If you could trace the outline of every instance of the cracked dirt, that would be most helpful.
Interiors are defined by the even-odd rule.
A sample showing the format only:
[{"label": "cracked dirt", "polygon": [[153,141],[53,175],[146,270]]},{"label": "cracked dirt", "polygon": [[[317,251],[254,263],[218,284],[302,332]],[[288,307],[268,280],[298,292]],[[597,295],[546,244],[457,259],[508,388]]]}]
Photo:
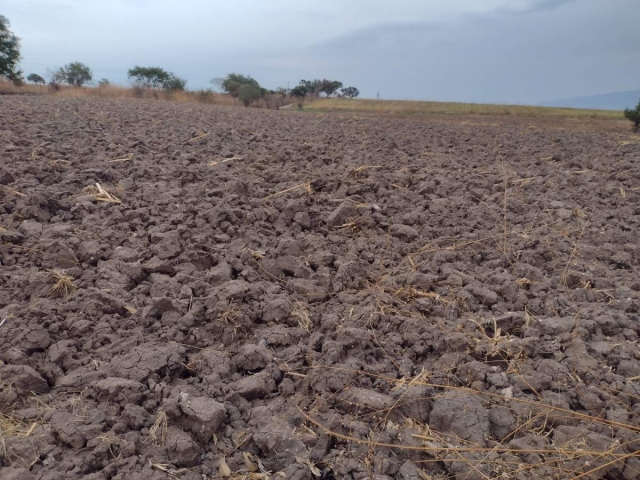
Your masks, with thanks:
[{"label": "cracked dirt", "polygon": [[516,118],[351,116],[269,111],[160,102],[15,97],[0,101],[0,478],[21,480],[215,478],[365,479],[475,478],[640,478],[640,405],[639,296],[640,144],[623,123]]}]

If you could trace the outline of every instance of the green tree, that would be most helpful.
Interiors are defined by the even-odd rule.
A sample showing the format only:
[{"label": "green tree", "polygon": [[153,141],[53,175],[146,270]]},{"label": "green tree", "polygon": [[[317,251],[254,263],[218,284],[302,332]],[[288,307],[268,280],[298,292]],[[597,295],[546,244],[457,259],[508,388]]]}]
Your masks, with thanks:
[{"label": "green tree", "polygon": [[345,97],[352,98],[359,96],[359,90],[355,87],[346,87],[341,90],[341,94]]},{"label": "green tree", "polygon": [[10,29],[10,24],[8,19],[0,14],[0,77],[4,77],[17,84],[22,82],[22,71],[18,69],[18,65],[20,58],[20,40]]},{"label": "green tree", "polygon": [[27,81],[37,84],[43,84],[43,86],[46,82],[45,79],[41,76],[37,74],[33,73],[32,73],[27,76]]},{"label": "green tree", "polygon": [[187,81],[177,76],[170,72],[167,79],[163,82],[162,87],[163,90],[172,91],[184,91]]},{"label": "green tree", "polygon": [[[254,88],[259,91],[260,87],[259,83],[254,79],[250,76],[246,76],[241,74],[233,73],[229,73],[225,78],[222,83],[222,88],[224,92],[230,94],[234,98],[239,98],[241,87],[246,86],[250,86]],[[250,90],[245,89],[245,94]]]},{"label": "green tree", "polygon": [[244,84],[239,87],[238,92],[238,97],[245,107],[248,107],[253,101],[257,101],[263,96],[260,88],[252,84]]},{"label": "green tree", "polygon": [[146,67],[136,66],[128,71],[128,78],[134,82],[138,87],[155,88],[159,88],[164,86],[165,82],[170,81],[171,74],[160,67]]},{"label": "green tree", "polygon": [[73,62],[66,65],[60,69],[60,73],[66,83],[73,86],[80,87],[92,81],[92,71],[88,66],[80,62]]},{"label": "green tree", "polygon": [[320,92],[325,93],[329,97],[339,90],[343,86],[342,82],[338,81],[322,80],[320,87]]},{"label": "green tree", "polygon": [[309,92],[308,88],[304,85],[299,85],[295,87],[289,92],[290,96],[303,99],[306,97]]},{"label": "green tree", "polygon": [[305,87],[308,95],[319,95],[323,81],[318,79],[312,80],[304,80],[304,79],[299,82],[299,86]]},{"label": "green tree", "polygon": [[111,83],[108,79],[104,78],[102,78],[102,79],[98,81],[98,85],[100,88],[104,88],[110,86],[111,84]]},{"label": "green tree", "polygon": [[634,123],[634,132],[638,132],[640,128],[640,100],[637,106],[633,109],[625,109],[624,112],[625,117]]}]

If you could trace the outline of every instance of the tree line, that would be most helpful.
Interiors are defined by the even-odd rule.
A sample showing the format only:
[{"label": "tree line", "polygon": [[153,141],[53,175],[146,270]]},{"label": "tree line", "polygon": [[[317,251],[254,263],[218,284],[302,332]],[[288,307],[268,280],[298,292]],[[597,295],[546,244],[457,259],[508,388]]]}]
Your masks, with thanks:
[{"label": "tree line", "polygon": [[359,95],[359,90],[354,87],[348,87],[344,88],[342,82],[338,81],[322,80],[301,80],[298,86],[291,89],[281,87],[274,90],[268,89],[261,87],[257,80],[250,76],[236,73],[230,73],[224,78],[218,78],[212,79],[210,83],[217,87],[225,93],[230,94],[233,98],[237,98],[246,106],[250,105],[254,101],[271,96],[290,96],[302,99],[308,96],[319,96],[322,92],[327,97],[336,96],[341,97],[354,98]]},{"label": "tree line", "polygon": [[343,82],[324,79],[306,80],[302,79],[299,84],[299,85],[290,90],[292,96],[304,98],[308,95],[320,96],[322,92],[328,97],[335,96],[339,97],[354,98],[359,96],[359,90],[355,87],[344,87],[342,83]]},{"label": "tree line", "polygon": [[[269,99],[274,97],[282,99],[287,96],[303,99],[308,96],[317,96],[355,98],[360,94],[356,87],[344,87],[341,81],[323,79],[301,80],[298,85],[291,89],[285,88],[270,90],[260,86],[258,82],[250,76],[230,72],[225,78],[214,79],[210,82],[224,92],[239,100],[246,106],[263,98],[269,105]],[[24,83],[23,72],[19,69],[20,53],[20,40],[10,28],[10,21],[4,16],[0,15],[0,78],[5,78],[18,86]],[[161,89],[169,91],[185,90],[187,81],[159,67],[146,67],[136,66],[128,71],[128,76],[136,88]],[[59,89],[62,83],[78,87],[93,83],[93,72],[88,66],[80,62],[72,62],[60,68],[48,71],[49,85],[52,90]],[[624,110],[624,116],[632,122],[636,131],[640,130],[640,101],[636,107]],[[47,83],[44,77],[35,73],[30,73],[25,80],[38,85]],[[98,87],[110,86],[109,80],[104,78],[98,81]],[[200,94],[205,96],[214,93],[210,90],[200,90]]]},{"label": "tree line", "polygon": [[[220,91],[230,95],[246,106],[263,99],[269,106],[269,100],[274,98],[281,101],[288,95],[300,99],[316,96],[355,98],[360,94],[356,87],[344,87],[341,81],[323,79],[303,80],[292,89],[280,87],[274,90],[262,87],[259,82],[249,75],[230,73],[226,77],[213,79],[211,83]],[[18,86],[26,82],[22,72],[18,67],[20,59],[20,39],[11,31],[9,20],[0,14],[0,75]],[[161,89],[167,91],[181,91],[186,89],[187,80],[156,66],[141,66],[137,65],[127,71],[128,78],[136,89]],[[90,67],[83,63],[75,61],[55,69],[47,70],[49,88],[53,91],[60,89],[62,84],[77,87],[93,84],[93,73]],[[36,73],[31,73],[25,78],[29,83],[46,85],[47,81],[44,77]],[[110,81],[104,77],[98,81],[98,87],[110,86]],[[197,92],[204,96],[213,94],[213,90],[208,89]]]}]

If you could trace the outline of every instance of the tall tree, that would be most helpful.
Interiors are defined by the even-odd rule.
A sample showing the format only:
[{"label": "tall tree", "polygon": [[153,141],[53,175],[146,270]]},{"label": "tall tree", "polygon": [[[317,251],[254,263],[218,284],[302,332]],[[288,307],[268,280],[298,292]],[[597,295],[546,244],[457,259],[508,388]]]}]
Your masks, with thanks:
[{"label": "tall tree", "polygon": [[343,86],[342,82],[338,81],[323,80],[320,87],[320,91],[325,94],[329,97],[339,90]]},{"label": "tall tree", "polygon": [[20,60],[20,40],[13,32],[10,28],[10,21],[5,17],[0,14],[0,77],[4,77],[17,84],[22,81],[22,71],[17,67]]},{"label": "tall tree", "polygon": [[45,79],[41,76],[37,74],[33,73],[32,73],[27,76],[27,81],[37,84],[42,83],[40,84],[44,84],[46,83]]},{"label": "tall tree", "polygon": [[312,80],[304,80],[304,79],[299,82],[299,86],[305,87],[307,94],[314,95],[319,95],[323,81],[318,79]]},{"label": "tall tree", "polygon": [[128,71],[128,77],[138,86],[149,88],[161,88],[170,78],[171,74],[160,67],[146,67],[136,66]]},{"label": "tall tree", "polygon": [[303,84],[297,86],[290,90],[289,94],[293,97],[300,98],[304,99],[309,92],[307,87]]},{"label": "tall tree", "polygon": [[72,62],[61,68],[59,73],[66,83],[73,86],[80,87],[92,81],[92,71],[88,66],[80,62]]},{"label": "tall tree", "polygon": [[358,96],[359,96],[359,90],[355,87],[344,87],[346,88],[342,88],[341,93],[344,97],[350,98],[354,98]]},{"label": "tall tree", "polygon": [[[245,86],[249,86],[259,91],[260,87],[259,83],[254,79],[250,76],[246,76],[241,74],[233,73],[229,73],[225,78],[222,83],[222,88],[224,92],[230,94],[234,98],[239,98],[240,92],[241,87]],[[245,89],[245,92],[254,91],[252,90]]]}]

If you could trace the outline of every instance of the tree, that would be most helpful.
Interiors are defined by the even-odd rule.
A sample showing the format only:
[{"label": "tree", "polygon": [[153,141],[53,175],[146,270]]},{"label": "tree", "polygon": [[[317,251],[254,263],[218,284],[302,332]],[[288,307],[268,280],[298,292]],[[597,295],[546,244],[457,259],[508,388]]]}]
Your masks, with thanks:
[{"label": "tree", "polygon": [[0,14],[0,77],[4,77],[16,84],[22,83],[22,71],[18,69],[18,65],[20,58],[20,40],[10,29],[10,24],[8,19]]},{"label": "tree", "polygon": [[[240,90],[242,86],[250,86],[254,88],[259,91],[260,87],[259,83],[254,79],[250,76],[246,76],[241,74],[233,73],[229,73],[225,78],[222,83],[222,88],[224,92],[230,94],[234,98],[239,98]],[[248,92],[249,90],[244,89]]]},{"label": "tree", "polygon": [[634,132],[638,132],[640,128],[640,100],[637,106],[633,109],[625,109],[624,112],[625,117],[634,123]]},{"label": "tree", "polygon": [[64,72],[62,68],[54,69],[47,68],[45,75],[49,80],[49,83],[63,83],[65,80],[64,76]]},{"label": "tree", "polygon": [[308,88],[304,85],[299,85],[295,87],[289,92],[290,96],[303,99],[306,97],[309,92]]},{"label": "tree", "polygon": [[170,72],[167,79],[163,82],[162,87],[163,90],[172,91],[184,91],[187,81],[177,76]]},{"label": "tree", "polygon": [[299,86],[304,86],[307,90],[307,94],[312,95],[319,95],[321,90],[322,80],[314,79],[316,80],[304,80],[304,79],[299,82]]},{"label": "tree", "polygon": [[341,90],[341,94],[345,97],[352,98],[359,96],[359,90],[355,87],[346,87]]},{"label": "tree", "polygon": [[33,73],[32,73],[27,76],[27,81],[37,84],[43,84],[43,86],[46,82],[45,79],[41,76],[37,74]]},{"label": "tree", "polygon": [[159,88],[164,86],[165,82],[169,81],[172,74],[159,67],[144,67],[136,66],[128,71],[128,78],[134,82],[137,86],[149,88]]},{"label": "tree", "polygon": [[65,82],[65,74],[63,68],[53,69],[47,69],[46,74],[47,78],[49,78],[49,90],[53,92],[60,90],[60,84]]},{"label": "tree", "polygon": [[80,62],[73,62],[66,65],[60,69],[60,73],[66,83],[73,86],[80,87],[92,81],[92,71],[88,66]]},{"label": "tree", "polygon": [[329,97],[332,95],[343,86],[342,82],[338,81],[322,80],[320,87],[320,92],[325,93]]},{"label": "tree", "polygon": [[249,106],[251,102],[259,100],[262,96],[261,88],[251,84],[244,84],[239,87],[238,92],[238,97],[245,107]]},{"label": "tree", "polygon": [[105,88],[109,86],[111,84],[109,80],[105,78],[101,78],[103,79],[99,80],[98,85],[101,88]]}]

